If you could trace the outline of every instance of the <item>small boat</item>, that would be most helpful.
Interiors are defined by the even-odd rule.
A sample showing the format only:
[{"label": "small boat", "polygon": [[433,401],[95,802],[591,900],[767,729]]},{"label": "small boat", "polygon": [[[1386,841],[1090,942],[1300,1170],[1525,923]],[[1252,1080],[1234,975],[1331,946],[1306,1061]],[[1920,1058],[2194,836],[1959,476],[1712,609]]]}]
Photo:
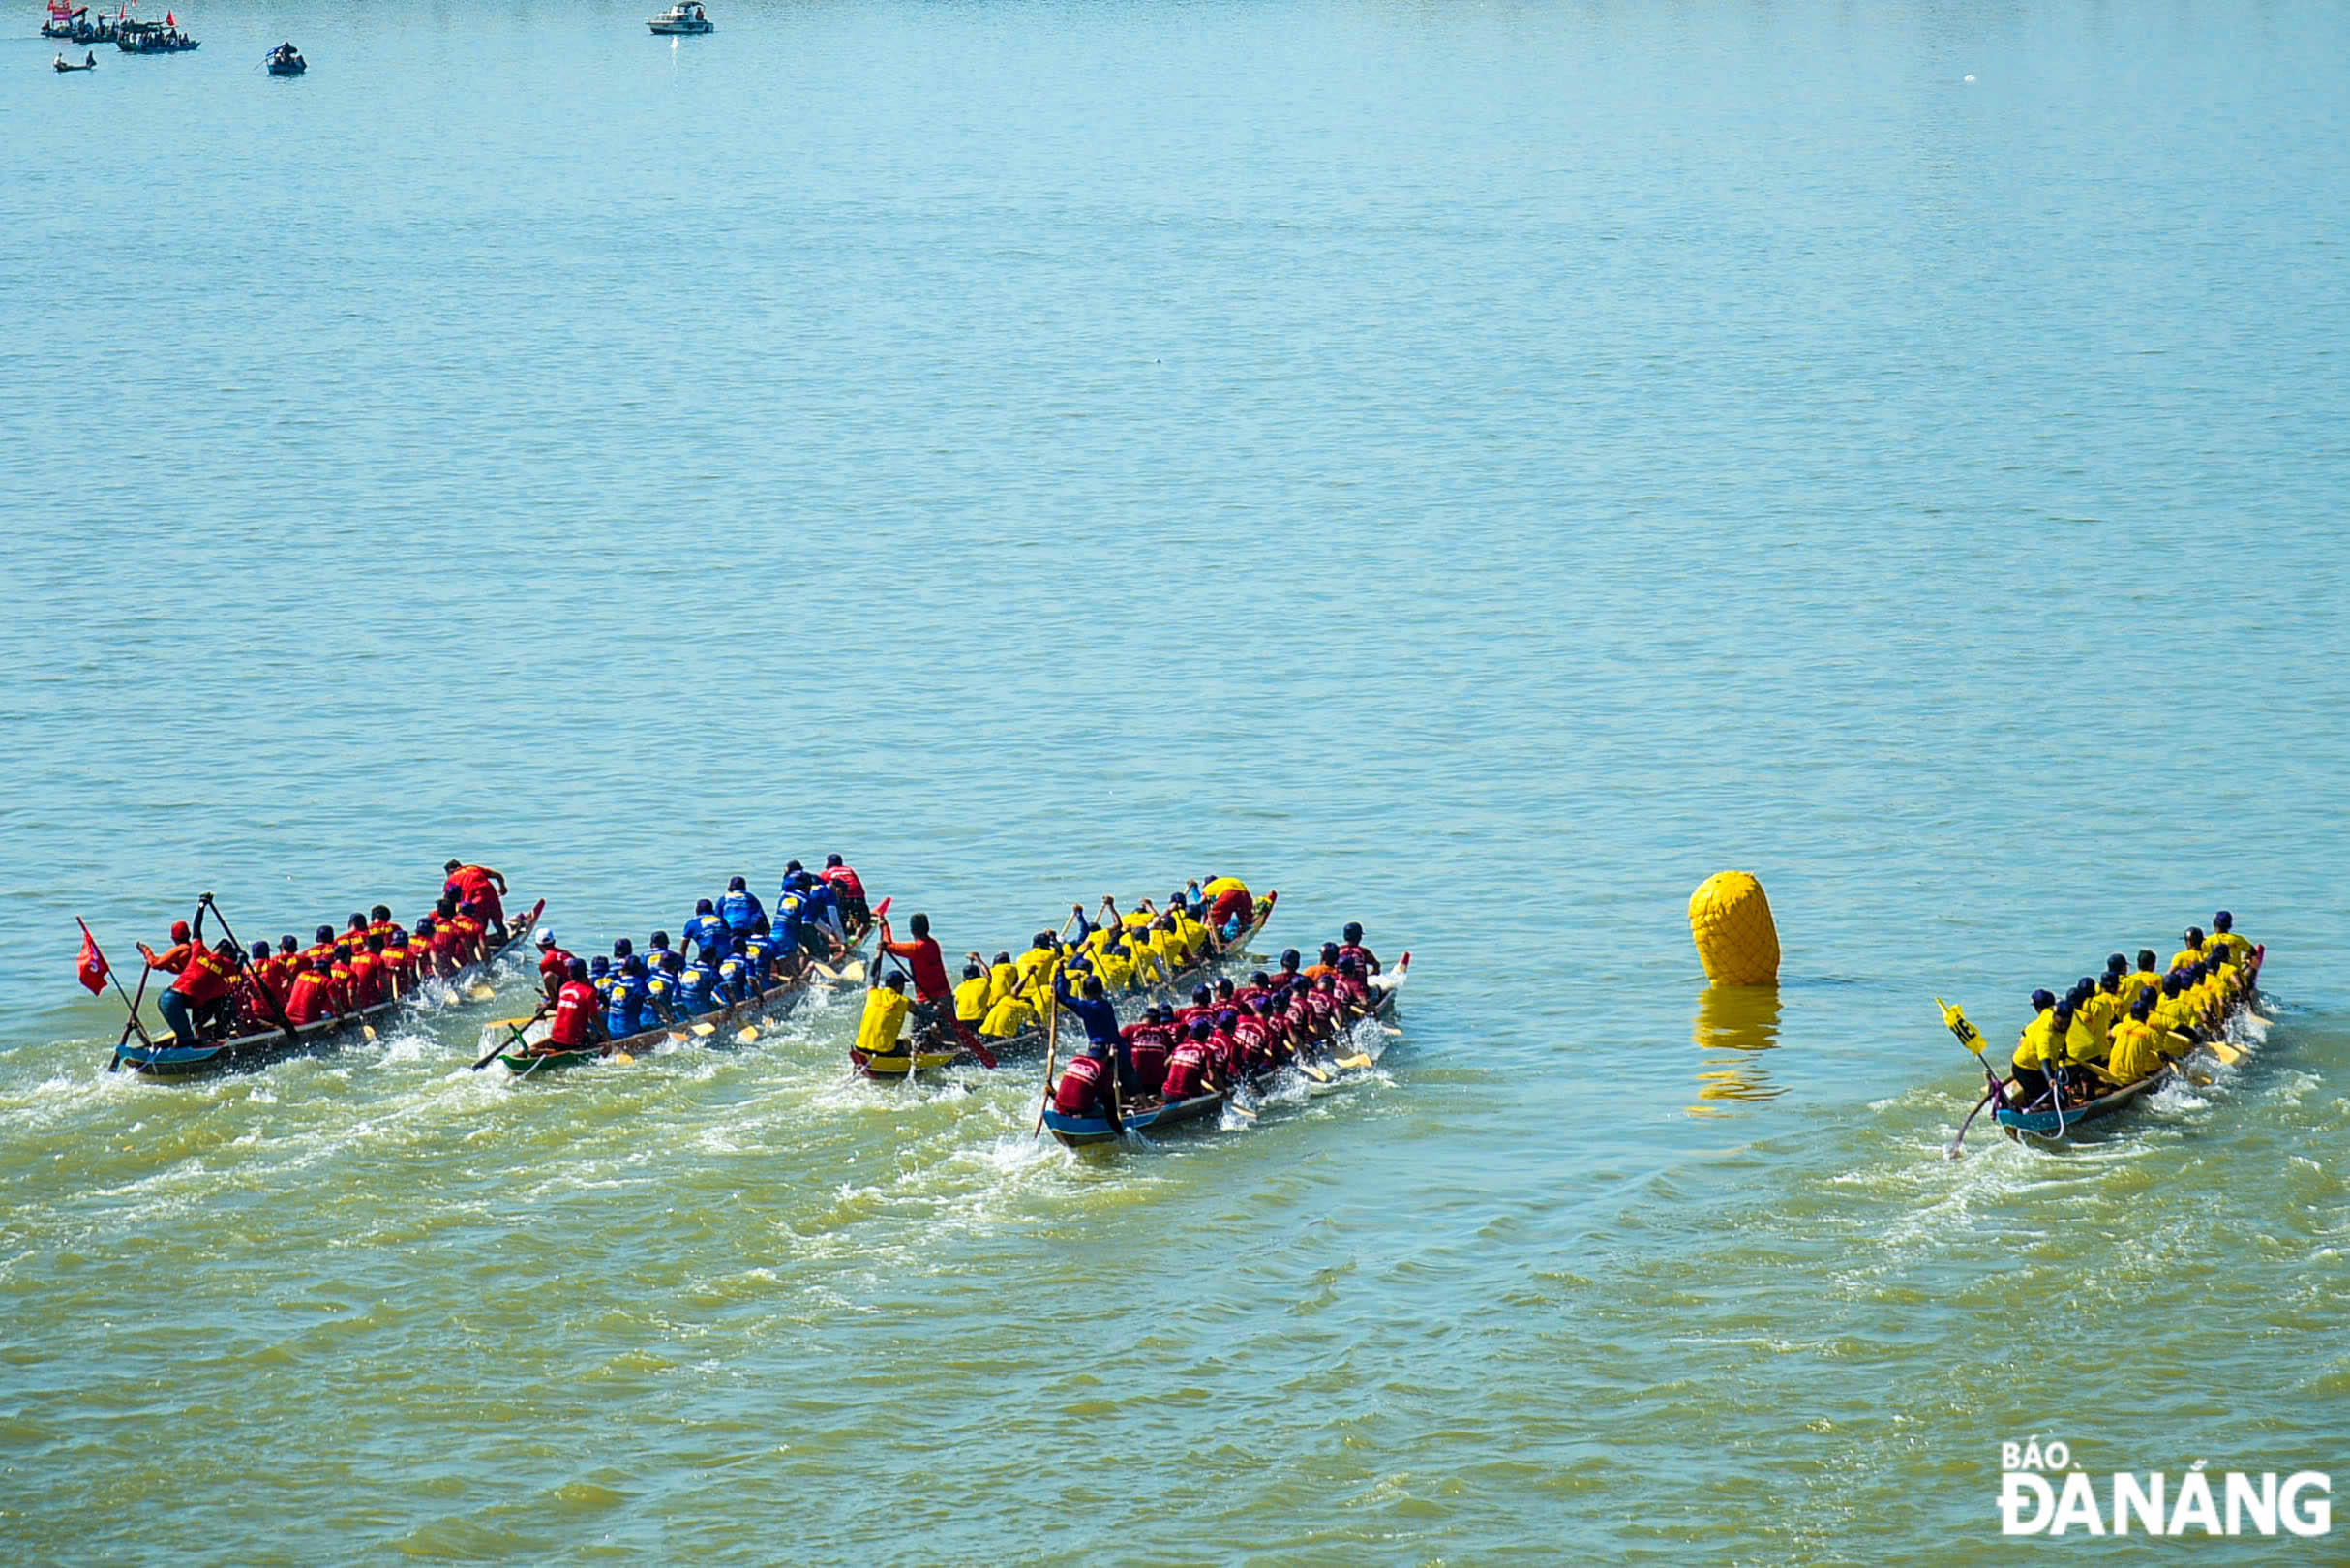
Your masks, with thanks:
[{"label": "small boat", "polygon": [[648,20],[649,31],[655,35],[701,35],[712,32],[715,28],[707,16],[704,7],[695,0],[679,0],[670,10]]},{"label": "small boat", "polygon": [[[118,1063],[136,1072],[159,1078],[186,1078],[234,1070],[253,1070],[296,1054],[321,1054],[369,1022],[388,1016],[407,1005],[413,998],[396,998],[351,1013],[293,1028],[291,1038],[284,1027],[192,1047],[169,1043],[169,1034],[157,1032],[151,1043],[128,1044],[119,1052]],[[489,972],[504,957],[522,948],[545,908],[542,899],[519,921],[510,926],[507,941],[481,963],[464,968],[439,981],[461,988]]]},{"label": "small boat", "polygon": [[[1180,997],[1208,978],[1232,957],[1246,951],[1248,945],[1268,923],[1280,895],[1276,889],[1259,901],[1251,924],[1231,939],[1213,948],[1207,956],[1182,971],[1164,987]],[[999,1061],[1042,1054],[1047,1044],[1047,1029],[1040,1023],[1018,1034],[986,1043]],[[850,1047],[851,1064],[859,1071],[873,1077],[903,1077],[909,1070],[904,1048],[887,1055],[876,1055]],[[916,1071],[933,1070],[971,1057],[959,1047],[949,1048],[934,1034],[929,1043],[919,1050],[911,1068]]]},{"label": "small boat", "polygon": [[53,69],[59,73],[80,72],[94,70],[96,63],[94,57],[90,58],[79,64],[69,63],[61,54],[53,62]]},{"label": "small boat", "polygon": [[265,60],[266,70],[274,76],[288,77],[302,75],[307,70],[306,59],[287,43],[271,53]]},{"label": "small boat", "polygon": [[[1232,1087],[1170,1102],[1156,1099],[1142,1099],[1130,1107],[1122,1107],[1123,1127],[1137,1131],[1202,1119],[1220,1111],[1232,1096]],[[1104,1117],[1069,1117],[1052,1108],[1049,1084],[1041,1123],[1064,1145],[1074,1148],[1119,1141],[1122,1133]],[[1393,983],[1382,987],[1367,1020],[1384,1021],[1392,1013],[1410,961],[1406,952],[1392,973],[1396,977]],[[1251,1080],[1250,1087],[1262,1089],[1262,1083]],[[1360,1027],[1364,1019],[1347,1028]],[[1336,1038],[1344,1039],[1344,1029]]]},{"label": "small boat", "polygon": [[[509,1040],[496,1059],[513,1074],[524,1075],[608,1060],[627,1062],[651,1053],[665,1043],[682,1043],[698,1038],[709,1042],[761,1024],[781,1021],[823,977],[775,982],[756,997],[689,1019],[575,1050],[546,1051],[531,1048],[547,1040],[551,1026],[547,1020],[500,1019],[485,1026],[483,1040],[485,1047],[502,1033]],[[851,936],[847,957],[854,958],[874,927],[870,924]]]},{"label": "small boat", "polygon": [[135,54],[158,54],[194,51],[201,43],[179,32],[174,24],[137,21],[125,21],[120,24],[115,42],[119,51]]},{"label": "small boat", "polygon": [[[2103,1119],[2149,1097],[2179,1078],[2181,1070],[2176,1064],[2167,1063],[2155,1072],[2079,1104],[2065,1106],[2061,1113],[2044,1099],[2030,1109],[2012,1108],[2003,1103],[1994,1109],[1994,1121],[2016,1142],[2027,1136],[2055,1140],[2066,1138],[2078,1127]],[[2265,945],[2255,949],[2249,961],[2251,984],[2238,1005],[2248,1009],[2257,993],[2258,971],[2265,958]]]},{"label": "small boat", "polygon": [[87,6],[76,8],[64,4],[62,0],[52,0],[47,11],[47,16],[40,30],[41,37],[80,43],[77,33],[88,25],[84,19],[87,14]]}]

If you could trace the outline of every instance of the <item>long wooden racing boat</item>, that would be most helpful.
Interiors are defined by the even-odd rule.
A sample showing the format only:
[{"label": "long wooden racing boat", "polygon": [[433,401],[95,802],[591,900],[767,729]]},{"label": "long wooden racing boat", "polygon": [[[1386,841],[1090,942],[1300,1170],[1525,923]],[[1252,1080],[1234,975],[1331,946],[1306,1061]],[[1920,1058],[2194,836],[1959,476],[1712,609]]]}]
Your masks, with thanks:
[{"label": "long wooden racing boat", "polygon": [[[711,1011],[630,1036],[573,1050],[535,1050],[547,1038],[552,1025],[548,1020],[501,1019],[486,1025],[482,1036],[485,1048],[502,1034],[508,1041],[496,1060],[517,1076],[547,1072],[601,1061],[631,1062],[668,1043],[740,1038],[744,1029],[782,1020],[823,977],[816,976],[789,981],[779,980],[755,996]],[[852,935],[843,963],[856,958],[875,926],[871,923]]]},{"label": "long wooden racing boat", "polygon": [[[2012,1140],[2020,1141],[2027,1136],[2058,1141],[2067,1137],[2080,1126],[2106,1118],[2146,1099],[2179,1078],[2182,1070],[2177,1063],[2167,1062],[2154,1073],[2081,1103],[2064,1107],[2061,1113],[2044,1098],[2028,1110],[2002,1104],[1994,1109],[1994,1119]],[[2248,961],[2250,983],[2229,1015],[2250,1008],[2257,993],[2258,973],[2265,958],[2265,944],[2255,948]]]},{"label": "long wooden racing boat", "polygon": [[[1129,993],[1121,1002],[1153,997],[1162,990],[1185,996],[1188,989],[1213,977],[1221,966],[1243,952],[1269,921],[1280,897],[1276,889],[1257,901],[1250,924],[1228,941],[1214,943],[1206,955],[1174,975],[1164,985]],[[903,1040],[899,1050],[886,1054],[868,1053],[851,1045],[851,1065],[869,1077],[903,1078],[908,1072],[939,1070],[973,1057],[958,1045],[945,1045],[940,1030],[934,1025],[926,1030],[910,1067]],[[1048,1036],[1045,1024],[1039,1023],[1017,1034],[985,1042],[999,1062],[1044,1054]]]},{"label": "long wooden racing boat", "polygon": [[[169,1037],[159,1031],[153,1043],[128,1044],[119,1053],[120,1066],[152,1077],[177,1079],[258,1068],[297,1054],[316,1054],[337,1047],[345,1038],[372,1022],[389,1017],[416,1000],[413,993],[362,1010],[287,1030],[282,1027],[191,1047],[166,1043]],[[462,997],[467,982],[487,973],[504,957],[522,948],[544,911],[543,898],[520,920],[510,924],[507,940],[485,960],[426,983],[453,986]]]},{"label": "long wooden racing boat", "polygon": [[[1140,1099],[1130,1107],[1121,1107],[1123,1127],[1138,1131],[1202,1119],[1220,1112],[1239,1086],[1228,1086],[1223,1090],[1172,1101],[1155,1098]],[[1042,1123],[1064,1146],[1076,1147],[1118,1141],[1122,1134],[1106,1117],[1071,1117],[1054,1110],[1050,1101],[1053,1085],[1047,1084]],[[1397,997],[1408,973],[1410,954],[1405,953],[1392,972],[1392,983],[1379,987],[1371,1011],[1340,1033],[1339,1040],[1366,1020],[1385,1021],[1394,1012]],[[1247,1086],[1259,1092],[1285,1068],[1277,1068],[1268,1072],[1250,1076]],[[1323,1057],[1313,1059],[1325,1067],[1335,1065]]]}]

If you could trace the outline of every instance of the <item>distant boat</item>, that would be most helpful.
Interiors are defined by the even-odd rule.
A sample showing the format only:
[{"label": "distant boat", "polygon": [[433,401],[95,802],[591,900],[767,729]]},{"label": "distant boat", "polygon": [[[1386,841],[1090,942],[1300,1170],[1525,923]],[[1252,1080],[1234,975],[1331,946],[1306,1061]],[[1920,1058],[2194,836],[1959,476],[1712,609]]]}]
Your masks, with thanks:
[{"label": "distant boat", "polygon": [[58,73],[76,72],[94,70],[96,63],[94,55],[89,56],[84,63],[78,64],[69,63],[61,53],[53,62],[53,69]]},{"label": "distant boat", "polygon": [[265,64],[269,74],[276,76],[296,76],[304,74],[307,68],[305,58],[287,42],[266,57]]},{"label": "distant boat", "polygon": [[121,24],[116,42],[117,48],[125,53],[147,54],[192,51],[201,46],[199,42],[177,30],[175,22],[168,15],[165,23],[128,21]]},{"label": "distant boat", "polygon": [[708,34],[714,30],[705,12],[703,5],[694,0],[678,0],[669,11],[648,20],[649,30],[656,35],[695,35]]}]

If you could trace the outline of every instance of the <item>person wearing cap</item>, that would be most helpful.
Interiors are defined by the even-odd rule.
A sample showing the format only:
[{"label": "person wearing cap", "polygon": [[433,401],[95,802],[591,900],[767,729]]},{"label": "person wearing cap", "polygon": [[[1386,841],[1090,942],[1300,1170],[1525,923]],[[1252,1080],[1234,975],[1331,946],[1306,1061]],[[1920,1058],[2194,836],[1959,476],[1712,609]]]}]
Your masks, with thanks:
[{"label": "person wearing cap", "polygon": [[491,954],[489,933],[475,903],[468,900],[460,903],[448,925],[455,934],[457,960],[460,967],[486,962]]},{"label": "person wearing cap", "polygon": [[893,1056],[913,1004],[906,994],[905,976],[894,971],[871,980],[856,1038],[856,1047],[869,1058]]},{"label": "person wearing cap", "polygon": [[452,900],[445,897],[438,901],[433,922],[432,943],[436,973],[444,976],[454,975],[467,961],[464,942],[457,924],[458,912]]},{"label": "person wearing cap", "polygon": [[681,954],[662,946],[654,962],[647,966],[646,986],[647,1009],[654,1022],[647,1027],[680,1024],[689,1016],[683,1005],[681,975],[683,963]]},{"label": "person wearing cap", "polygon": [[766,914],[764,906],[748,889],[744,876],[737,875],[730,879],[726,892],[718,900],[717,913],[733,935],[748,935],[754,920]]},{"label": "person wearing cap", "polygon": [[380,903],[371,907],[366,929],[369,933],[382,935],[388,943],[395,925],[390,908]]},{"label": "person wearing cap", "polygon": [[1219,1081],[1215,1075],[1213,1054],[1208,1043],[1211,1026],[1207,1019],[1199,1019],[1170,1048],[1160,1090],[1162,1097],[1170,1102],[1213,1092]]},{"label": "person wearing cap", "polygon": [[170,927],[170,945],[160,955],[141,942],[136,945],[145,961],[148,969],[177,975],[183,972],[195,949],[191,926],[187,920],[174,920]]},{"label": "person wearing cap", "polygon": [[2127,1085],[2157,1071],[2167,1058],[2160,1048],[2161,1037],[2151,1020],[2155,997],[2142,990],[2130,1005],[2127,1014],[2115,1026],[2111,1039],[2111,1048],[2104,1074],[2118,1085]]},{"label": "person wearing cap", "polygon": [[355,1010],[362,1010],[390,999],[388,977],[382,958],[384,941],[380,935],[361,931],[353,942],[350,962],[352,1002]]},{"label": "person wearing cap", "polygon": [[835,957],[845,954],[848,935],[837,891],[829,884],[803,870],[797,873],[794,880],[805,902],[809,920]]},{"label": "person wearing cap", "polygon": [[2206,939],[2202,928],[2190,926],[2184,934],[2184,947],[2172,957],[2170,968],[2181,969],[2190,966],[2202,956]]},{"label": "person wearing cap", "polygon": [[335,1016],[328,971],[316,963],[306,950],[293,958],[293,975],[286,1006],[287,1020],[297,1028],[316,1023]]},{"label": "person wearing cap", "polygon": [[573,957],[557,990],[549,1034],[544,1043],[532,1048],[538,1054],[586,1049],[597,1043],[603,1009],[586,964]]},{"label": "person wearing cap", "polygon": [[2015,1104],[2029,1106],[2048,1092],[2050,1082],[2045,1070],[2062,1051],[2062,1037],[2053,1034],[2053,1016],[2057,999],[2045,988],[2034,990],[2030,1000],[2035,1015],[2022,1031],[2012,1054],[2009,1085]]},{"label": "person wearing cap", "polygon": [[757,1000],[761,992],[748,952],[749,938],[746,933],[731,936],[728,952],[715,965],[717,980],[713,994],[722,1005],[731,1007]]},{"label": "person wearing cap", "polygon": [[744,940],[744,955],[747,962],[753,994],[762,994],[776,976],[775,966],[779,946],[765,916],[756,920]]},{"label": "person wearing cap", "polygon": [[711,899],[705,897],[697,900],[695,913],[682,929],[681,944],[692,949],[697,961],[712,967],[731,950],[731,934],[724,920],[715,913],[715,905]]},{"label": "person wearing cap", "polygon": [[959,982],[953,988],[954,1011],[958,1020],[976,1031],[984,1020],[988,1005],[989,980],[981,954],[976,951],[968,954]]},{"label": "person wearing cap", "polygon": [[977,1031],[982,1038],[992,1040],[1009,1040],[1036,1026],[1039,1021],[1038,1010],[1021,991],[1015,990],[992,1001]]},{"label": "person wearing cap", "polygon": [[2138,994],[2151,993],[2158,997],[2161,978],[2157,965],[2157,956],[2152,949],[2142,949],[2138,951],[2136,968],[2124,974],[2120,980],[2120,990],[2125,1006],[2133,1004]]},{"label": "person wearing cap", "polygon": [[1342,942],[1338,953],[1341,959],[1353,957],[1366,979],[1382,972],[1379,960],[1362,942],[1363,928],[1359,922],[1348,922],[1342,929]]},{"label": "person wearing cap", "polygon": [[2207,1037],[2200,1016],[2200,1002],[2190,993],[2184,970],[2174,969],[2163,976],[2160,995],[2154,1007],[2152,1020],[2158,1031],[2178,1036],[2188,1043],[2201,1043]]},{"label": "person wearing cap", "polygon": [[618,966],[618,973],[604,997],[605,1012],[604,1026],[610,1039],[618,1040],[659,1026],[659,1019],[652,1013],[645,963],[642,956],[631,953]]},{"label": "person wearing cap", "polygon": [[1060,1115],[1075,1118],[1106,1117],[1114,1128],[1123,1128],[1110,1088],[1110,1048],[1098,1040],[1091,1040],[1084,1051],[1068,1062],[1053,1088],[1052,1108]]},{"label": "person wearing cap", "polygon": [[856,871],[845,863],[842,855],[833,853],[827,856],[822,880],[830,887],[836,896],[845,924],[850,928],[860,932],[872,922],[864,886]]},{"label": "person wearing cap", "polygon": [[716,997],[717,968],[715,963],[705,959],[698,950],[691,962],[682,964],[677,975],[676,1003],[687,1015],[698,1015],[715,1010],[720,1005]]},{"label": "person wearing cap", "polygon": [[539,953],[537,970],[542,989],[551,1005],[558,1003],[563,984],[568,983],[574,956],[559,946],[555,932],[551,928],[543,927],[536,932],[535,940]]},{"label": "person wearing cap", "polygon": [[325,965],[331,960],[333,948],[336,940],[334,929],[331,925],[322,923],[316,927],[313,942],[304,951],[304,956],[309,959],[313,968],[323,972]]},{"label": "person wearing cap", "polygon": [[469,864],[453,859],[446,863],[443,895],[462,905],[467,902],[474,904],[487,931],[492,946],[503,946],[507,939],[502,900],[508,890],[506,880],[499,872],[478,864]]},{"label": "person wearing cap", "polygon": [[2224,944],[2240,967],[2248,959],[2254,946],[2250,941],[2234,930],[2232,914],[2226,910],[2219,910],[2214,917],[2211,943]]},{"label": "person wearing cap", "polygon": [[670,950],[671,942],[670,934],[664,930],[655,930],[650,936],[648,949],[644,953],[648,975],[661,967],[663,953]]}]

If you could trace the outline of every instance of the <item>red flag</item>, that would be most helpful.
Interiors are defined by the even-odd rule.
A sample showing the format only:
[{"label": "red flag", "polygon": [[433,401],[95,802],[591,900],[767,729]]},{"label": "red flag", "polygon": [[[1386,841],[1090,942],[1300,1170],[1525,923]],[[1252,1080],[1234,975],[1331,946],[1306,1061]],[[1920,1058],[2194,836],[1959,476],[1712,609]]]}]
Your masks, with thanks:
[{"label": "red flag", "polygon": [[171,12],[167,9],[166,23],[167,27],[175,27],[175,17]]},{"label": "red flag", "polygon": [[88,928],[84,926],[84,938],[78,960],[78,980],[93,995],[102,994],[110,970]]}]

